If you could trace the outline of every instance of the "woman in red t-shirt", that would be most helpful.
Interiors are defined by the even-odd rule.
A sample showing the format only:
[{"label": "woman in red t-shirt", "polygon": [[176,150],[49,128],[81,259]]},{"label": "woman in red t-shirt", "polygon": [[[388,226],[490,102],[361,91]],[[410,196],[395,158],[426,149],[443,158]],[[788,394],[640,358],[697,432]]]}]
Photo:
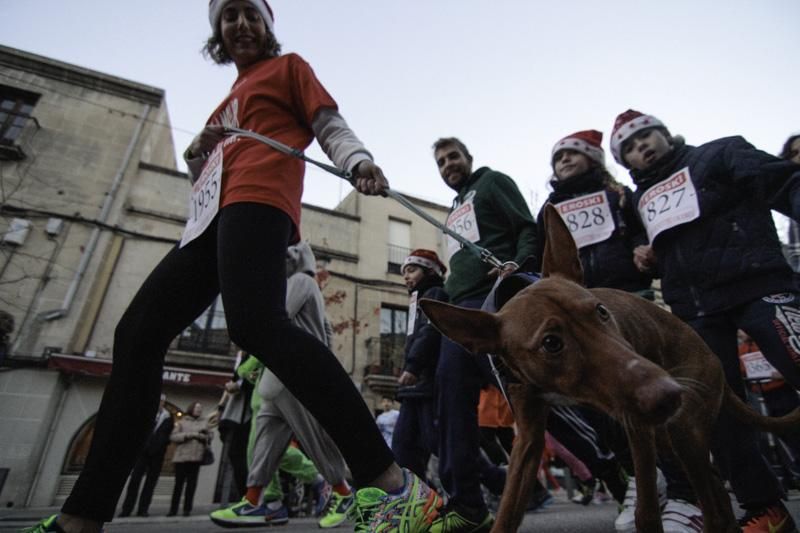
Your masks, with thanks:
[{"label": "woman in red t-shirt", "polygon": [[36,531],[97,531],[111,518],[128,474],[150,429],[158,407],[164,356],[170,343],[222,293],[230,339],[244,350],[258,357],[291,391],[331,435],[347,461],[357,486],[370,487],[357,493],[357,530],[374,530],[380,524],[390,524],[386,531],[423,531],[435,517],[442,500],[414,475],[399,468],[358,391],[331,351],[320,341],[290,323],[285,311],[285,257],[288,245],[298,240],[304,163],[248,138],[224,135],[224,128],[235,127],[251,130],[302,150],[316,138],[334,163],[356,175],[356,188],[364,194],[381,194],[389,187],[383,173],[337,111],[336,103],[316,78],[310,66],[296,54],[280,55],[280,46],[273,35],[274,14],[265,0],[210,0],[209,15],[213,33],[206,46],[206,54],[218,64],[235,63],[238,75],[233,87],[185,153],[193,186],[191,210],[182,242],[170,251],[146,280],[121,319],[115,333],[113,370],[98,413],[93,442],[83,471],[59,516],[43,520]]}]

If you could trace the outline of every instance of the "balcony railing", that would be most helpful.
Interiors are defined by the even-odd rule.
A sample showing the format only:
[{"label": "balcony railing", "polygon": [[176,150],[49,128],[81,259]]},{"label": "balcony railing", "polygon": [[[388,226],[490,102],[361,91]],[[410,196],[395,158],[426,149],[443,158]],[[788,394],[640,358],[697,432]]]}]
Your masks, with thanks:
[{"label": "balcony railing", "polygon": [[400,270],[403,262],[409,254],[411,250],[407,247],[400,246],[392,244],[388,244],[388,259],[387,272],[397,274],[401,274]]}]

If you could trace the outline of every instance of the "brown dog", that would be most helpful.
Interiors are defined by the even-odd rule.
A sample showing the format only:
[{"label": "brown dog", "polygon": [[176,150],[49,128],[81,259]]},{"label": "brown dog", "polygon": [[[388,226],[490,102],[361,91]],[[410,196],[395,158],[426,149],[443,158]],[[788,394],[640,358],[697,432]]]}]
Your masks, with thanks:
[{"label": "brown dog", "polygon": [[545,212],[547,235],[543,264],[543,279],[519,292],[495,314],[462,308],[422,299],[422,309],[438,329],[473,353],[497,354],[520,384],[508,386],[519,432],[512,451],[508,477],[493,532],[515,532],[521,523],[541,458],[549,400],[558,395],[608,412],[625,426],[634,462],[637,492],[636,525],[639,532],[663,533],[656,487],[656,441],[673,449],[694,488],[703,511],[705,532],[724,533],[740,531],[727,494],[709,462],[709,440],[719,409],[727,409],[744,423],[778,433],[800,425],[800,409],[782,418],[766,418],[754,412],[728,388],[718,359],[690,327],[668,312],[636,295],[612,289],[587,289],[581,286],[583,275],[574,241],[558,213],[550,205]]}]

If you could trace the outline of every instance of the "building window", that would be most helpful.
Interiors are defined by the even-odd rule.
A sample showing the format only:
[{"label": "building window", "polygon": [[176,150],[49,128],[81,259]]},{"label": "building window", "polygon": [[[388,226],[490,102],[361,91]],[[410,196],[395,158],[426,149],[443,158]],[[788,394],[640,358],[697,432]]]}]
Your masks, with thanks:
[{"label": "building window", "polygon": [[410,222],[393,219],[389,219],[388,252],[388,262],[387,271],[390,273],[401,274],[400,270],[405,257],[410,253],[410,232],[411,226]]},{"label": "building window", "polygon": [[380,309],[380,368],[377,373],[388,375],[399,375],[403,367],[408,314],[407,308],[402,308],[385,306]]},{"label": "building window", "polygon": [[31,114],[36,103],[41,95],[19,89],[2,85],[0,85],[0,144],[7,145],[12,145],[19,136],[28,120],[32,118]]},{"label": "building window", "polygon": [[231,347],[221,296],[218,296],[216,300],[179,336],[177,346],[179,350],[226,355],[230,353]]}]

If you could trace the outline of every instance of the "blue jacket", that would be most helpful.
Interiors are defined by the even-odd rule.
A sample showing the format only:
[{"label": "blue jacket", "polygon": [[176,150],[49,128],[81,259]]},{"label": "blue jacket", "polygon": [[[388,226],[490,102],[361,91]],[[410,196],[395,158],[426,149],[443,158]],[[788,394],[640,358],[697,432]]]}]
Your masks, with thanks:
[{"label": "blue jacket", "polygon": [[657,235],[652,245],[655,252],[665,301],[674,313],[685,320],[726,310],[766,295],[794,290],[792,272],[783,255],[770,210],[774,209],[797,220],[800,215],[800,166],[756,149],[743,138],[737,136],[719,139],[697,147],[680,145],[647,170],[630,172],[637,187],[634,197],[636,205],[648,189],[687,167],[696,190],[700,215],[695,220],[668,229]]}]

